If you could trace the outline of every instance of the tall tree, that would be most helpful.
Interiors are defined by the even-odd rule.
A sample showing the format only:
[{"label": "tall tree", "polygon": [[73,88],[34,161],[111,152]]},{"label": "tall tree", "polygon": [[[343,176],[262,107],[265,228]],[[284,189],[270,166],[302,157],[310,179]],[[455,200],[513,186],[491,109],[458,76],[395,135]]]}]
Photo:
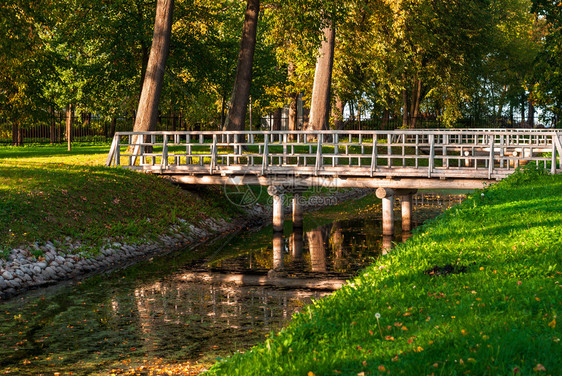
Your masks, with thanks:
[{"label": "tall tree", "polygon": [[260,0],[247,0],[247,4],[246,8],[241,40],[235,79],[230,102],[230,107],[228,117],[224,129],[229,130],[243,130],[250,92],[252,77],[252,70],[253,64],[260,7]]},{"label": "tall tree", "polygon": [[134,127],[134,131],[146,131],[155,130],[158,116],[158,107],[161,94],[166,66],[166,61],[169,51],[173,14],[174,0],[158,0],[155,20],[154,31],[151,49],[136,117]]},{"label": "tall tree", "polygon": [[318,53],[317,62],[315,72],[310,109],[310,118],[308,128],[314,130],[329,129],[331,91],[332,79],[332,73],[334,58],[335,36],[335,28],[332,21],[329,22],[324,29],[324,38]]}]

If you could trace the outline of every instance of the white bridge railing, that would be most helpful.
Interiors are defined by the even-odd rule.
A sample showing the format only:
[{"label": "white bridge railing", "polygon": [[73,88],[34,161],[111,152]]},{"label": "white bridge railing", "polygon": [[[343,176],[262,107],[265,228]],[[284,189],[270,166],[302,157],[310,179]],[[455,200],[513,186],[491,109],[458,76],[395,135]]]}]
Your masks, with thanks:
[{"label": "white bridge railing", "polygon": [[164,174],[216,175],[223,176],[251,174],[261,176],[279,175],[357,177],[387,177],[501,179],[512,173],[518,167],[532,161],[554,173],[562,172],[562,133],[549,130],[501,130],[452,129],[448,130],[344,131],[265,131],[193,132],[189,131],[159,132],[119,132],[115,135],[107,161],[108,166],[118,166]]}]

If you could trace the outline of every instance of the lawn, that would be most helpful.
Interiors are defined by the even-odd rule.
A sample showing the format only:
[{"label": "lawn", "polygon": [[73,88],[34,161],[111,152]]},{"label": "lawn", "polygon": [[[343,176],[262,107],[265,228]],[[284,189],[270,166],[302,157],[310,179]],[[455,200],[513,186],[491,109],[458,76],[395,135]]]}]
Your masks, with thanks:
[{"label": "lawn", "polygon": [[202,220],[209,217],[227,217],[238,214],[233,208],[226,205],[225,200],[216,200],[219,190],[210,188],[188,191],[182,190],[154,176],[128,171],[124,169],[103,167],[110,146],[74,146],[70,153],[64,146],[29,146],[25,147],[0,147],[0,255],[6,258],[11,248],[23,246],[29,247],[36,243],[40,245],[48,241],[61,245],[65,243],[79,241],[86,251],[95,253],[99,246],[110,239],[134,243],[145,242],[169,231],[171,225],[186,226],[190,223],[196,225]]},{"label": "lawn", "polygon": [[238,353],[216,364],[208,375],[374,375],[381,374],[430,375],[508,375],[561,374],[562,367],[561,320],[558,316],[562,310],[562,176],[551,176],[529,167],[526,172],[516,174],[485,190],[474,193],[463,203],[417,229],[414,237],[377,261],[341,290],[304,308],[282,332],[272,334],[268,340],[244,354]]}]

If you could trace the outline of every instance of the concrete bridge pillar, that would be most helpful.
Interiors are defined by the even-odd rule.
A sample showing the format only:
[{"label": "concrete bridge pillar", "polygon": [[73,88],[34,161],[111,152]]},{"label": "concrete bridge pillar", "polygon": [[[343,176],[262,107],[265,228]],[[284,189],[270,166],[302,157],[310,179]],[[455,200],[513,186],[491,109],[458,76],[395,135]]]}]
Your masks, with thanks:
[{"label": "concrete bridge pillar", "polygon": [[279,187],[273,186],[268,186],[268,193],[272,196],[273,200],[273,232],[283,232],[283,222],[284,218],[283,207],[283,195],[282,191]]},{"label": "concrete bridge pillar", "polygon": [[376,196],[382,200],[382,210],[383,232],[383,236],[394,236],[394,211],[393,211],[395,192],[393,189],[385,188],[381,187],[376,190]]}]

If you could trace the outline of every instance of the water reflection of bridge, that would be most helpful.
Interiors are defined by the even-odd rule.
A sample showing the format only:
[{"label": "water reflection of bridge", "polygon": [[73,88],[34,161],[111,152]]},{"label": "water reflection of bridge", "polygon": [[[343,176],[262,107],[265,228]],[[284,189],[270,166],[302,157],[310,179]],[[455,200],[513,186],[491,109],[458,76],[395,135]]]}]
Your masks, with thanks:
[{"label": "water reflection of bridge", "polygon": [[[263,247],[264,239],[259,239],[250,246],[251,251],[216,261],[207,266],[189,266],[158,282],[137,287],[131,297],[145,344],[151,353],[159,353],[165,347],[162,342],[174,331],[181,331],[183,340],[180,346],[193,346],[198,349],[209,348],[218,344],[214,339],[217,335],[230,335],[236,338],[250,332],[261,333],[281,328],[290,317],[313,299],[322,297],[341,287],[356,271],[371,263],[373,258],[379,255],[383,246],[382,223],[372,212],[359,219],[326,219],[317,226],[311,226],[307,221],[307,229],[297,228],[285,237],[277,232],[270,247]],[[419,194],[413,199],[414,209],[426,209],[429,203],[447,204],[460,198],[425,193],[423,197]],[[112,306],[115,315],[119,316],[130,310],[130,306],[116,300]],[[418,211],[414,210],[411,224],[416,225]],[[249,245],[244,237],[232,246],[236,249],[236,244]],[[258,235],[246,234],[253,239]],[[259,233],[265,237],[272,235],[265,233]]]}]

